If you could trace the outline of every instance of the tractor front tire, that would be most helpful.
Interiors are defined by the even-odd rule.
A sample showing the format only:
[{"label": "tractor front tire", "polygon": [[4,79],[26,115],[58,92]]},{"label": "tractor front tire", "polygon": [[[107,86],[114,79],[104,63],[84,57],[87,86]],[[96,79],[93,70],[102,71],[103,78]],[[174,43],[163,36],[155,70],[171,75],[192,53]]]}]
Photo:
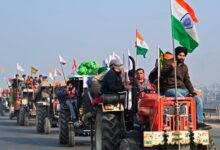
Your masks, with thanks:
[{"label": "tractor front tire", "polygon": [[96,146],[96,150],[118,150],[118,149],[120,146],[121,138],[120,121],[119,116],[121,116],[116,114],[118,113],[111,113],[113,112],[108,113],[104,113],[100,108],[97,112],[96,116],[95,133]]}]

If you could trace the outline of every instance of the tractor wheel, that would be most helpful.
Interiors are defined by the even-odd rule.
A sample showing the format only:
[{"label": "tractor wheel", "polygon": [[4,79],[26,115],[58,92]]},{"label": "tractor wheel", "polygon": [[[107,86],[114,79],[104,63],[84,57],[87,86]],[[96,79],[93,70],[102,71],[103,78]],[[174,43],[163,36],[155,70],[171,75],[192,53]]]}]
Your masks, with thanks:
[{"label": "tractor wheel", "polygon": [[9,119],[12,120],[13,118],[13,114],[11,112],[9,115]]},{"label": "tractor wheel", "polygon": [[121,140],[121,141],[119,150],[139,150],[138,145],[137,147],[136,142],[130,139],[125,139]]},{"label": "tractor wheel", "polygon": [[36,129],[38,133],[43,133],[44,132],[44,128],[45,120],[47,112],[47,108],[46,107],[42,107],[41,106],[37,107],[37,111],[36,115],[37,113],[36,118]]},{"label": "tractor wheel", "polygon": [[6,115],[4,113],[4,105],[3,107],[2,103],[0,103],[0,112],[1,116],[2,116]]},{"label": "tractor wheel", "polygon": [[29,116],[28,112],[25,111],[24,122],[24,126],[29,126]]},{"label": "tractor wheel", "polygon": [[68,123],[71,119],[71,115],[69,111],[64,109],[60,112],[59,128],[59,143],[62,144],[67,144],[68,142],[69,137],[68,130]]},{"label": "tractor wheel", "polygon": [[[20,121],[19,116],[19,111],[17,111],[11,114],[12,120],[15,115],[17,122],[18,126],[20,124],[19,119]],[[16,114],[16,112],[17,112],[17,113]]]},{"label": "tractor wheel", "polygon": [[19,112],[19,116],[18,114],[19,120],[19,124],[23,126],[24,124],[25,116],[25,112],[26,112],[24,107],[22,106]]},{"label": "tractor wheel", "polygon": [[95,132],[96,146],[96,150],[116,150],[119,148],[121,139],[121,135],[119,117],[121,115],[119,115],[112,113],[103,113],[101,109],[100,108],[97,112],[96,117]]},{"label": "tractor wheel", "polygon": [[51,130],[51,123],[49,117],[46,117],[44,123],[44,130],[45,134],[50,134]]},{"label": "tractor wheel", "polygon": [[68,143],[69,147],[74,147],[75,145],[75,133],[73,125],[73,123],[69,123],[68,126],[68,131],[69,135],[68,133],[69,138]]}]

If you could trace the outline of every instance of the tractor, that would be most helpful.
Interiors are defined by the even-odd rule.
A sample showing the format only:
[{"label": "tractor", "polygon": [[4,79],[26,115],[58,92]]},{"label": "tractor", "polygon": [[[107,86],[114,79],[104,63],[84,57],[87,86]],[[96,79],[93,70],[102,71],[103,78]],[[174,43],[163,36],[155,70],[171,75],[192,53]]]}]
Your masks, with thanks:
[{"label": "tractor", "polygon": [[68,79],[67,85],[71,83],[75,89],[76,93],[73,95],[69,95],[66,93],[70,90],[65,86],[63,86],[57,89],[56,90],[56,94],[60,102],[60,107],[59,128],[59,143],[62,144],[67,144],[71,147],[75,147],[75,136],[89,136],[90,134],[90,128],[88,124],[87,124],[83,121],[84,113],[82,106],[82,97],[84,89],[83,86],[84,78],[81,76],[75,76]]},{"label": "tractor", "polygon": [[50,134],[51,130],[51,127],[57,127],[58,124],[59,114],[58,110],[59,106],[59,101],[56,97],[54,92],[55,90],[54,83],[44,82],[39,86],[39,89],[38,98],[36,104],[37,108],[36,113],[36,129],[38,133],[43,133]]},{"label": "tractor", "polygon": [[31,118],[35,118],[36,117],[36,113],[35,98],[35,93],[33,89],[30,89],[26,88],[22,90],[21,101],[19,115],[19,124],[22,126],[27,126],[29,125],[29,121]]},{"label": "tractor", "polygon": [[[145,90],[138,92],[133,82],[132,95],[132,106],[130,110],[127,105],[129,102],[126,92],[115,94],[104,94],[102,97],[102,101],[96,106],[95,129],[95,150],[146,150],[150,149],[163,150],[175,150],[179,149],[184,150],[217,150],[209,130],[198,130],[196,124],[196,104],[193,97],[177,97],[179,98],[161,96],[157,93],[155,91]],[[140,128],[134,128],[135,119],[139,121]],[[133,57],[128,57],[132,60],[133,66],[133,71],[135,71],[135,63]],[[184,112],[179,113],[180,107]]]}]

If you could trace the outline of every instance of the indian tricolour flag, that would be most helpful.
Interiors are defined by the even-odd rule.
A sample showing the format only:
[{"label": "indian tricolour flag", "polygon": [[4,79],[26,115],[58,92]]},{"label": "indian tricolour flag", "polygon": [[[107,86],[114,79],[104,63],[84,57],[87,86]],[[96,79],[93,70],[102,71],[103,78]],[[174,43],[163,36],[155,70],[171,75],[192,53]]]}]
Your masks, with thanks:
[{"label": "indian tricolour flag", "polygon": [[145,41],[144,40],[140,33],[136,30],[136,43],[137,51],[137,55],[143,55],[144,59],[146,56],[146,54],[149,49],[149,47]]},{"label": "indian tricolour flag", "polygon": [[196,31],[195,24],[193,24],[198,22],[198,20],[195,15],[194,10],[183,0],[171,0],[172,10],[172,22],[173,38],[177,40],[183,46],[188,49],[188,52],[193,52],[194,49],[199,45],[197,32]]}]

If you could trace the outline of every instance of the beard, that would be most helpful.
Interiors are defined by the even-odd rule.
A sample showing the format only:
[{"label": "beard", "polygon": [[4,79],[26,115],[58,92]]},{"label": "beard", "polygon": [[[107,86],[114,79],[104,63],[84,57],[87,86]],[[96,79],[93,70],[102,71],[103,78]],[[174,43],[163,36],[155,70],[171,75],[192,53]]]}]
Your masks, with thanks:
[{"label": "beard", "polygon": [[177,62],[179,63],[183,63],[184,61],[184,59],[178,59]]}]

